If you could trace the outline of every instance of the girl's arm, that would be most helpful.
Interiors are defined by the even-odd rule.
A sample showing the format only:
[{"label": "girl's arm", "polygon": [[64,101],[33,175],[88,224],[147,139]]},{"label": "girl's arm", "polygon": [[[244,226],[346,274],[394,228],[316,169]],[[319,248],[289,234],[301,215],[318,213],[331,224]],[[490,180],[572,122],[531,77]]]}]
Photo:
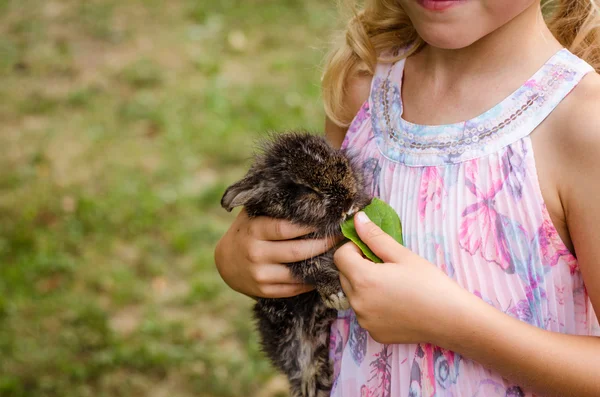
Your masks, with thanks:
[{"label": "girl's arm", "polygon": [[[447,333],[442,339],[448,349],[461,352],[468,357],[498,371],[507,378],[530,387],[545,396],[600,396],[600,337],[566,335],[545,331],[512,318],[488,307],[485,303],[471,298],[471,304],[461,312],[462,320],[458,332]],[[557,116],[555,126],[548,136],[554,149],[557,184],[569,232],[588,294],[596,313],[600,313],[600,115],[598,111],[600,100],[600,76],[591,73],[567,99],[566,105]],[[472,314],[466,310],[474,310]]]},{"label": "girl's arm", "polygon": [[[349,114],[356,115],[369,96],[372,76],[364,75],[358,75],[349,79],[347,89],[347,93],[345,101]],[[325,126],[325,135],[331,144],[336,148],[340,148],[346,134],[348,127],[342,127],[337,125],[328,117],[326,117]]]},{"label": "girl's arm", "polygon": [[[432,264],[399,244],[371,222],[361,223],[356,215],[355,220],[356,229],[361,238],[384,263],[376,264],[364,258],[357,246],[349,242],[336,251],[335,262],[340,271],[342,286],[361,326],[366,329],[374,340],[384,344],[431,343],[458,353],[496,371],[506,379],[546,397],[560,396],[595,397],[600,396],[600,338],[588,336],[575,336],[549,332],[515,319],[491,306],[461,287]],[[600,290],[600,285],[588,284],[589,289]],[[600,256],[600,244],[596,243],[596,252]]]},{"label": "girl's arm", "polygon": [[544,396],[564,396],[591,397],[600,395],[600,338],[589,336],[575,336],[546,331],[513,318],[495,309],[473,295],[458,316],[456,323],[440,335],[438,344],[495,370],[504,377],[517,384],[522,385]]},{"label": "girl's arm", "polygon": [[[550,332],[518,320],[496,309],[462,288],[428,261],[398,244],[371,222],[362,223],[355,216],[355,222],[358,234],[385,263],[376,265],[365,259],[354,244],[348,243],[336,251],[335,261],[341,273],[342,285],[362,327],[368,330],[373,338],[382,343],[432,343],[456,352],[497,372],[508,380],[546,397],[560,396],[595,397],[600,396],[600,338],[591,336],[577,336]],[[574,91],[561,111],[555,115],[552,130],[546,136],[555,148],[555,175],[569,231],[589,297],[596,312],[600,314],[600,112],[596,109],[600,99],[600,76],[591,75],[587,82]]]},{"label": "girl's arm", "polygon": [[339,149],[345,137],[348,128],[339,126],[333,122],[330,118],[326,116],[325,125],[325,135],[327,139],[334,147]]}]

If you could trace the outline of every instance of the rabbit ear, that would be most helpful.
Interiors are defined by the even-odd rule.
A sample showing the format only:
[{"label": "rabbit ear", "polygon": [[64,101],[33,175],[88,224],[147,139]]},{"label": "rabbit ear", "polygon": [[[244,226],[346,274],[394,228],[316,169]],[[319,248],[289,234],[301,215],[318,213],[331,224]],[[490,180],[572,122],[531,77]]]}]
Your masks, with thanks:
[{"label": "rabbit ear", "polygon": [[247,176],[241,180],[227,188],[221,200],[221,206],[229,211],[236,207],[245,205],[250,199],[254,197],[262,191],[262,186],[255,174],[250,176]]}]

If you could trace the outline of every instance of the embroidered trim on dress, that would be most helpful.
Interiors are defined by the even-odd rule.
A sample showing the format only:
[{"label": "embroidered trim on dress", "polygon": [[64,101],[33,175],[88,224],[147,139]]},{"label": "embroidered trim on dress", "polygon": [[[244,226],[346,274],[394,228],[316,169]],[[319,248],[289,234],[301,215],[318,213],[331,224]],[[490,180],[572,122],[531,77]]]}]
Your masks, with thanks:
[{"label": "embroidered trim on dress", "polygon": [[[556,54],[536,72],[534,76],[512,94],[492,108],[475,118],[459,123],[437,126],[417,125],[402,119],[403,108],[400,85],[390,78],[397,63],[392,64],[384,78],[375,76],[371,95],[372,108],[371,115],[374,132],[384,138],[385,150],[391,158],[414,156],[433,156],[438,158],[430,161],[431,165],[456,162],[486,154],[499,148],[489,144],[512,133],[525,122],[531,123],[544,111],[535,113],[544,106],[549,98],[561,100],[575,84],[575,80],[582,77],[590,68],[587,64],[581,65],[577,63],[573,66],[582,66],[579,70],[559,58],[574,57],[571,53],[563,49]],[[423,160],[413,160],[423,165],[429,161]],[[564,81],[569,84],[560,84]],[[559,89],[563,90],[560,96]]]}]

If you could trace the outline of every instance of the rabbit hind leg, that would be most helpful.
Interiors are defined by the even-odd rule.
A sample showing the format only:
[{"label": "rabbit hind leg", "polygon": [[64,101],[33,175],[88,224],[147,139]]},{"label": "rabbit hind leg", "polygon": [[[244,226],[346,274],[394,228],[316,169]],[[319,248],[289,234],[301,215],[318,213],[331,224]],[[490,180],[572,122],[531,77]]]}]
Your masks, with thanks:
[{"label": "rabbit hind leg", "polygon": [[326,397],[330,395],[332,384],[333,372],[332,364],[329,358],[327,345],[324,341],[317,346],[311,346],[315,349],[308,348],[305,344],[299,357],[299,370],[296,377],[290,378],[290,388],[292,397]]}]

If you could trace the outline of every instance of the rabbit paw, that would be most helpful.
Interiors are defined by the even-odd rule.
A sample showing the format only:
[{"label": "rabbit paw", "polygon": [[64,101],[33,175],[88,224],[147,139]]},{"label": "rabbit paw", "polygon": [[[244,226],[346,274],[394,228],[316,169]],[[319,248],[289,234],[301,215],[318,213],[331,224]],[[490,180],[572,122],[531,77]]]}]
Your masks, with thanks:
[{"label": "rabbit paw", "polygon": [[350,305],[343,291],[339,291],[338,293],[332,294],[328,296],[323,299],[326,306],[333,309],[340,310],[346,310],[350,308]]}]

